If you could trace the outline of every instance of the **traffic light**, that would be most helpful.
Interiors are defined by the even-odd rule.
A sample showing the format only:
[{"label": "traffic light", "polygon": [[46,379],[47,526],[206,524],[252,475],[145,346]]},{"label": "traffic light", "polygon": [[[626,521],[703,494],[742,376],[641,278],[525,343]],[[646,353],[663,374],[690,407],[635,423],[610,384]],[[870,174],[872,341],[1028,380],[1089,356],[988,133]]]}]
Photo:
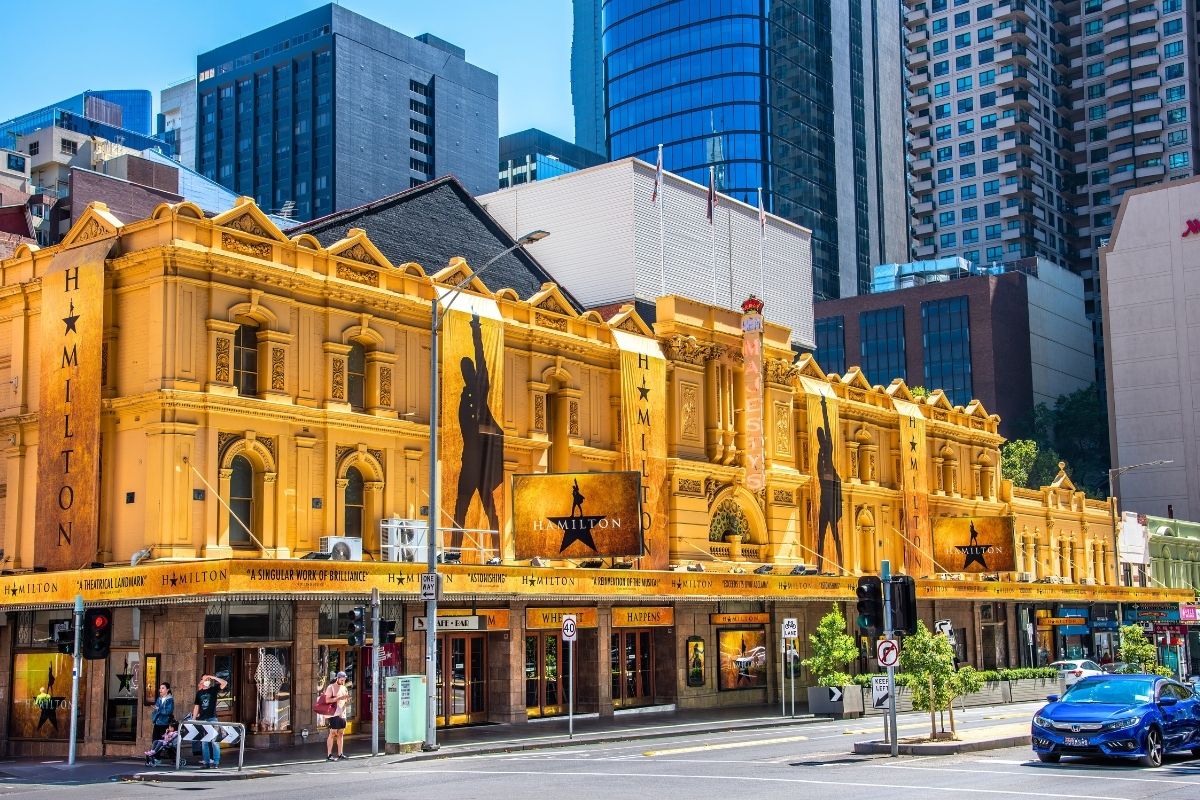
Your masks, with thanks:
[{"label": "traffic light", "polygon": [[858,616],[857,620],[858,628],[869,633],[883,630],[883,603],[882,582],[879,576],[869,575],[859,577],[856,591]]},{"label": "traffic light", "polygon": [[380,640],[377,644],[393,644],[397,641],[396,622],[392,620],[380,620],[379,626],[380,636]]},{"label": "traffic light", "polygon": [[73,655],[74,651],[74,644],[75,632],[74,625],[72,620],[62,620],[55,628],[53,638],[53,642],[60,653],[66,655]]},{"label": "traffic light", "polygon": [[112,639],[112,609],[90,609],[85,613],[81,647],[83,659],[98,660],[108,658]]},{"label": "traffic light", "polygon": [[349,612],[350,622],[347,641],[350,646],[361,647],[365,645],[366,635],[366,608],[362,606],[356,606]]},{"label": "traffic light", "polygon": [[907,575],[896,575],[891,578],[891,603],[893,632],[908,635],[916,634],[917,626],[916,587],[914,577]]}]

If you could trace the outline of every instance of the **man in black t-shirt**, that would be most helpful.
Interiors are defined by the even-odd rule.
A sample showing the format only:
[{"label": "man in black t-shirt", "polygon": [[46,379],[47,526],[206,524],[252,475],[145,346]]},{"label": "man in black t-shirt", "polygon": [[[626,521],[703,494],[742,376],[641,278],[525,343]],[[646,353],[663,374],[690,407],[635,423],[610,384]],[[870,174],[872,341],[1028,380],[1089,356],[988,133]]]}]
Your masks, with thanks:
[{"label": "man in black t-shirt", "polygon": [[[196,721],[217,722],[217,704],[219,692],[226,688],[228,682],[219,677],[211,675],[203,675],[199,681],[191,717]],[[220,762],[220,746],[215,742],[205,742],[201,744],[202,767],[218,767]]]}]

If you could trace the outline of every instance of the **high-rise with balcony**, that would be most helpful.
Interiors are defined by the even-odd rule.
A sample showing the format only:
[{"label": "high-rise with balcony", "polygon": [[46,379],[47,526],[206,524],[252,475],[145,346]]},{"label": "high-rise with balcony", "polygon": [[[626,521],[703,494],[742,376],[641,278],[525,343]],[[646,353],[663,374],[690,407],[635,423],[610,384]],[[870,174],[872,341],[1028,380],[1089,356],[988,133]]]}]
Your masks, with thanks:
[{"label": "high-rise with balcony", "polygon": [[[600,40],[607,154],[612,160],[632,156],[654,163],[658,145],[663,144],[665,168],[706,186],[713,168],[717,190],[754,205],[761,186],[767,210],[812,230],[813,289],[817,298],[835,298],[867,291],[872,264],[908,260],[908,220],[903,139],[902,4],[895,0],[601,0]],[[589,35],[591,15],[577,16],[576,50],[584,53],[583,39]],[[596,128],[576,118],[577,131]],[[576,112],[593,107],[577,99]],[[590,8],[596,0],[575,0]]]},{"label": "high-rise with balcony", "polygon": [[287,210],[303,221],[373,200],[443,175],[453,174],[474,194],[495,190],[498,153],[498,77],[467,62],[464,50],[429,34],[411,38],[337,5],[326,5],[197,56],[197,104],[196,169],[268,209]]},{"label": "high-rise with balcony", "polygon": [[914,258],[958,256],[978,265],[1038,257],[1066,267],[1070,253],[1069,206],[1064,195],[1071,143],[1066,55],[1068,30],[1054,4],[1041,0],[909,0],[906,16],[908,57],[910,169],[912,191]]},{"label": "high-rise with balcony", "polygon": [[1099,381],[1104,386],[1104,357],[1099,278],[1099,248],[1108,242],[1122,198],[1129,190],[1196,175],[1197,153],[1197,44],[1195,4],[1179,0],[1088,0],[1073,3],[1071,80],[1075,130],[1074,161],[1075,258],[1071,266],[1085,278],[1087,312],[1092,320]]}]

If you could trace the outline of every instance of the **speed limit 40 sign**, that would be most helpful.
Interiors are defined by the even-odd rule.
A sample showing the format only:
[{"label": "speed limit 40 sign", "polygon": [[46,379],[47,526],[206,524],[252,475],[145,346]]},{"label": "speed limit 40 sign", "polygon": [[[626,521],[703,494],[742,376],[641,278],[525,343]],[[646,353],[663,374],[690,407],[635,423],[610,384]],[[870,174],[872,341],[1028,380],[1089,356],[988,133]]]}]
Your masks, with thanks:
[{"label": "speed limit 40 sign", "polygon": [[565,642],[575,642],[577,634],[577,620],[574,614],[563,615],[562,624],[562,637]]}]

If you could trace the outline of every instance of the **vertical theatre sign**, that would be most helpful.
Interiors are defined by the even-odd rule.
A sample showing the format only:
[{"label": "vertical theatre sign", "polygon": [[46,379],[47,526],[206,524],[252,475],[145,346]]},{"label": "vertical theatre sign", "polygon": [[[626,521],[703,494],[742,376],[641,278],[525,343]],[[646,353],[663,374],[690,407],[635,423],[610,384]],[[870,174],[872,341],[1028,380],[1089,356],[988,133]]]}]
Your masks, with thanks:
[{"label": "vertical theatre sign", "polygon": [[929,482],[925,418],[917,403],[895,398],[893,403],[900,417],[900,474],[903,485],[903,513],[900,520],[904,544],[904,572],[914,576],[927,576],[934,572],[929,519]]},{"label": "vertical theatre sign", "polygon": [[765,485],[763,427],[762,337],[763,333],[762,301],[752,295],[742,304],[743,316],[742,323],[743,339],[745,410],[745,484],[747,489],[757,494]]},{"label": "vertical theatre sign", "polygon": [[102,362],[104,261],[114,241],[110,239],[67,249],[54,256],[41,279],[40,343],[41,363],[39,414],[38,479],[34,565],[52,570],[77,569],[96,560],[98,543],[99,428]]},{"label": "vertical theatre sign", "polygon": [[613,335],[620,349],[621,365],[621,404],[622,436],[628,468],[640,474],[642,529],[645,553],[639,566],[644,569],[666,569],[669,561],[667,526],[666,433],[666,363],[658,344],[653,339],[614,329]]}]

